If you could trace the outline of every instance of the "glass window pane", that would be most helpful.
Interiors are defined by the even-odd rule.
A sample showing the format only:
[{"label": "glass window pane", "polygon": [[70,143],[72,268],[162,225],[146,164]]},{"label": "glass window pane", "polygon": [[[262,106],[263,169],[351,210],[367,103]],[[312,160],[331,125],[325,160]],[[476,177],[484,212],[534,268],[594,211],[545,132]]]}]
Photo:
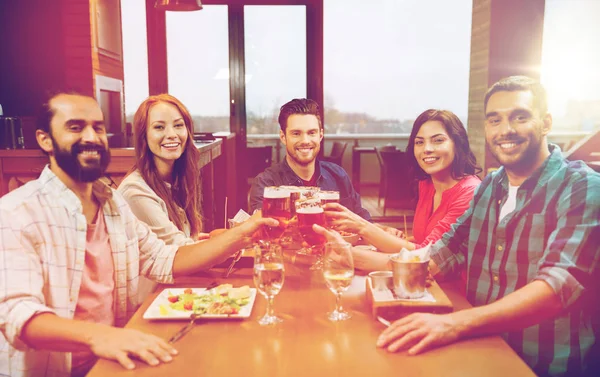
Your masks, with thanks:
[{"label": "glass window pane", "polygon": [[553,131],[589,131],[600,129],[600,59],[600,24],[597,19],[600,14],[600,0],[546,0],[545,5],[541,81],[548,93],[549,109],[553,117]]},{"label": "glass window pane", "polygon": [[145,0],[130,0],[126,1],[121,1],[121,5],[123,36],[124,93],[125,99],[125,109],[127,122],[132,122],[133,116],[138,107],[145,98],[149,95],[148,72],[147,34],[146,23],[146,4]]},{"label": "glass window pane", "polygon": [[325,117],[327,133],[409,133],[415,118],[426,109],[437,108],[450,110],[457,114],[466,126],[468,104],[472,0],[435,0],[419,1],[379,0],[368,2],[361,0],[324,0],[324,83]]},{"label": "glass window pane", "polygon": [[230,99],[229,85],[228,8],[224,5],[205,5],[201,11],[191,12],[166,12],[168,81],[170,94],[176,97],[188,108],[194,119],[195,131],[200,132],[230,131],[229,103]]},{"label": "glass window pane", "polygon": [[306,97],[306,6],[245,6],[244,11],[246,90],[247,134],[278,134],[279,130],[277,119],[280,107],[291,99]]}]

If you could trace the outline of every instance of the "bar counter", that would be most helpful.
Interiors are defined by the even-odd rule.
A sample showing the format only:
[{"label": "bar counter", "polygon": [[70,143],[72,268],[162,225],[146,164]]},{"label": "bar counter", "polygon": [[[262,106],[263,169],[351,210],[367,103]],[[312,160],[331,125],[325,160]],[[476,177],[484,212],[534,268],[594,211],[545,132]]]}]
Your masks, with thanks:
[{"label": "bar counter", "polygon": [[[17,149],[13,150],[0,150],[0,197],[31,180],[38,178],[43,169],[49,161],[47,156],[39,149]],[[214,162],[222,153],[223,139],[218,139],[213,141],[199,142],[194,143],[201,153],[199,165],[202,170],[202,185],[203,201],[204,229],[209,230],[214,228],[215,215],[214,208]],[[115,189],[121,181],[134,165],[135,157],[134,148],[111,148],[111,161],[106,172],[107,182]]]}]

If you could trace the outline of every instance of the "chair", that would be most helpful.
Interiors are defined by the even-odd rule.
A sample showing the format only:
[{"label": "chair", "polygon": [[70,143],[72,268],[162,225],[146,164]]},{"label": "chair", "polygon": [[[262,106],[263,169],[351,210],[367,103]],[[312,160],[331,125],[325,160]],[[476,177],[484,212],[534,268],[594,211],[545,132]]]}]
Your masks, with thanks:
[{"label": "chair", "polygon": [[334,142],[332,147],[331,154],[328,156],[324,156],[323,159],[325,161],[332,162],[340,166],[342,165],[342,159],[348,143],[346,142],[341,142],[337,141],[335,142]]},{"label": "chair", "polygon": [[247,147],[247,178],[252,179],[262,172],[267,168],[271,166],[272,162],[272,146],[263,146],[259,147]]},{"label": "chair", "polygon": [[405,223],[407,214],[414,214],[414,210],[416,206],[416,200],[415,192],[408,170],[408,164],[405,152],[396,150],[382,150],[376,147],[376,152],[381,161],[383,168],[382,170],[383,174],[382,178],[385,182],[384,193],[384,209],[383,213],[385,217],[388,208],[401,209],[408,210],[403,213]]},{"label": "chair", "polygon": [[256,176],[271,166],[272,162],[272,146],[262,146],[258,147],[247,147],[246,167],[247,189],[247,195],[249,199],[250,189]]},{"label": "chair", "polygon": [[378,200],[378,206],[381,206],[380,202],[383,197],[385,197],[385,190],[386,184],[385,180],[384,167],[383,161],[380,152],[383,151],[396,151],[396,146],[392,145],[387,145],[374,148],[378,159],[380,170],[380,182]]}]

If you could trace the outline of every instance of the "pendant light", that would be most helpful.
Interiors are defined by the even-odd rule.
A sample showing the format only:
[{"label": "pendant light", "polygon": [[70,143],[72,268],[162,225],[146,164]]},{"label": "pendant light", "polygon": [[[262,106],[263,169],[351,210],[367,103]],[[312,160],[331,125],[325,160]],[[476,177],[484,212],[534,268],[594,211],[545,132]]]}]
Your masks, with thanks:
[{"label": "pendant light", "polygon": [[156,0],[155,5],[156,10],[170,11],[194,11],[202,9],[202,5],[200,0]]}]

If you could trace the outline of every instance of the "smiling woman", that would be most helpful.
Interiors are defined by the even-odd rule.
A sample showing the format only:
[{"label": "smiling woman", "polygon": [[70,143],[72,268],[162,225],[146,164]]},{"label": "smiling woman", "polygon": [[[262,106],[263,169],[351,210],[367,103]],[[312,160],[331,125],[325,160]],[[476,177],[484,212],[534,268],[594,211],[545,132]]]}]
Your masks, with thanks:
[{"label": "smiling woman", "polygon": [[195,242],[201,234],[200,172],[197,166],[199,154],[189,136],[193,131],[192,119],[186,107],[173,96],[166,94],[148,97],[140,106],[134,115],[134,121],[136,164],[133,171],[124,179],[118,189],[129,203],[135,215],[150,226],[153,232],[167,243],[181,245]]}]

